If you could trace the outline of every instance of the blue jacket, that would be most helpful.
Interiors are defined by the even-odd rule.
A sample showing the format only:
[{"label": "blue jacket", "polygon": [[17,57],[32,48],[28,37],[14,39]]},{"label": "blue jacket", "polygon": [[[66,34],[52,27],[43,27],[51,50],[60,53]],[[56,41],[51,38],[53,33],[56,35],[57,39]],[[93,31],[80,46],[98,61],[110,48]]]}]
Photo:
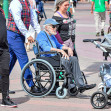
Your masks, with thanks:
[{"label": "blue jacket", "polygon": [[[58,42],[54,35],[51,35],[51,37],[48,33],[47,36],[48,34],[48,39],[47,37],[45,32],[43,31],[41,31],[38,35],[36,39],[38,41],[40,49],[41,52],[45,52],[50,51],[52,46],[51,45],[52,42],[53,48],[55,48],[62,49],[63,45]],[[41,55],[47,57],[55,56],[55,54],[44,54],[46,55]],[[48,40],[49,37],[50,41]],[[50,42],[51,40],[51,44]]]}]

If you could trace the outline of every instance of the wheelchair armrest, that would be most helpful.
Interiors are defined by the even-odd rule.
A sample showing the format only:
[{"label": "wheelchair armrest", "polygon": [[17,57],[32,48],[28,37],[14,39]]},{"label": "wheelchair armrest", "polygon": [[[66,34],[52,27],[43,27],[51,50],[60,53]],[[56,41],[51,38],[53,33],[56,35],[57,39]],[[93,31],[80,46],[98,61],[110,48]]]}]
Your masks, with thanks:
[{"label": "wheelchair armrest", "polygon": [[46,52],[39,52],[36,56],[36,57],[40,57],[40,55],[45,54],[57,54],[60,58],[60,68],[62,66],[61,63],[61,58],[62,56],[60,52],[53,51],[50,51]]},{"label": "wheelchair armrest", "polygon": [[40,52],[39,55],[46,54],[54,54],[58,52],[54,51],[49,51],[47,52]]}]

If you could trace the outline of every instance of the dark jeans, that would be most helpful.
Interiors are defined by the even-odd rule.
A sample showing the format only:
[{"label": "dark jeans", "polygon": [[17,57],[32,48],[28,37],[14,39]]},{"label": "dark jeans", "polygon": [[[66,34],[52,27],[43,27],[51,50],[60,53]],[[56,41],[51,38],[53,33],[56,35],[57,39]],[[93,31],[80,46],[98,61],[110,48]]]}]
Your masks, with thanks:
[{"label": "dark jeans", "polygon": [[9,85],[9,68],[10,56],[8,50],[9,49],[3,49],[3,52],[0,56],[0,79],[1,77],[0,81],[0,85],[2,93],[2,97],[4,98],[8,95]]}]

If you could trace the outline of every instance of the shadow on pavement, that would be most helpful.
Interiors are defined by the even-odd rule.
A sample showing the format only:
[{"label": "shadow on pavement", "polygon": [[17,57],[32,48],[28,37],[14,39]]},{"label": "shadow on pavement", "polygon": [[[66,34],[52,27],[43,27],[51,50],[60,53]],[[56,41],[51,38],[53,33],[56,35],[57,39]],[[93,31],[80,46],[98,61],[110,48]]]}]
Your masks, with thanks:
[{"label": "shadow on pavement", "polygon": [[[99,73],[100,69],[100,66],[105,62],[94,62],[93,64],[87,67],[85,67],[87,68],[82,71],[84,72],[88,72],[88,74],[86,74],[86,76],[91,75],[98,73]],[[108,63],[104,63],[106,64],[110,64],[110,62],[106,62]]]},{"label": "shadow on pavement", "polygon": [[13,98],[13,101],[17,104],[21,104],[26,102],[30,100],[30,97],[28,96],[24,97]]}]

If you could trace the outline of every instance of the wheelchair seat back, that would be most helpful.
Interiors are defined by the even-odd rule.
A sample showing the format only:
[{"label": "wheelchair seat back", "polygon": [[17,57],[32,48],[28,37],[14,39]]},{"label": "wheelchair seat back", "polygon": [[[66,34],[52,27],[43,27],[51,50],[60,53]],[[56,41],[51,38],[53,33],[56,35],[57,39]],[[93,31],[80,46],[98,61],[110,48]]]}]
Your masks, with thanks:
[{"label": "wheelchair seat back", "polygon": [[51,54],[51,52],[40,52],[40,48],[38,42],[36,40],[36,45],[33,45],[33,49],[34,53],[35,54],[37,59],[42,59],[47,61],[54,67],[61,67],[60,58],[60,56],[59,55],[48,57],[44,57],[40,55],[45,54],[49,54],[47,53]]}]

